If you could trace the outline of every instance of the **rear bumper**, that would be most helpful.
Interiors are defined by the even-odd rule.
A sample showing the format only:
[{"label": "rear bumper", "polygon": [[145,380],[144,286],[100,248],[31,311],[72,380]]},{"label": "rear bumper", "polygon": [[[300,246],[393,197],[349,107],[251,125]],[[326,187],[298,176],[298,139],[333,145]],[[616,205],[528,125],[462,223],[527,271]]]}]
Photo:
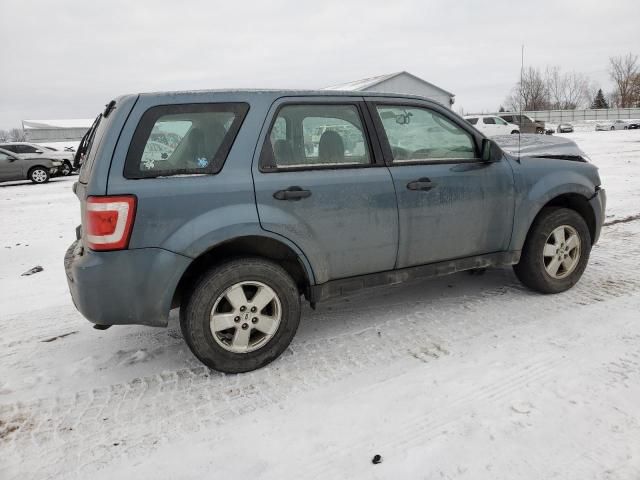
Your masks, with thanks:
[{"label": "rear bumper", "polygon": [[603,188],[599,188],[596,193],[589,201],[591,205],[594,212],[595,220],[595,226],[594,237],[592,240],[593,244],[597,243],[605,217],[606,201],[606,193]]},{"label": "rear bumper", "polygon": [[83,316],[93,323],[101,325],[136,324],[155,326],[166,326],[173,296],[180,279],[192,259],[162,249],[150,248],[104,252],[95,252],[84,248],[80,240],[73,243],[67,251],[64,261],[68,284],[74,303]]}]

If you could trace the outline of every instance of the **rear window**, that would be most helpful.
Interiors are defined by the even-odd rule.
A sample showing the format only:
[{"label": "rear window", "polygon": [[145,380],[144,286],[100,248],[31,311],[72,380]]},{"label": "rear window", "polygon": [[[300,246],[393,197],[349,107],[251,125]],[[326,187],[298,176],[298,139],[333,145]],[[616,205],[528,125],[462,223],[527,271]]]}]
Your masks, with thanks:
[{"label": "rear window", "polygon": [[102,114],[98,114],[91,128],[85,134],[79,146],[74,159],[74,163],[80,162],[81,166],[79,180],[82,183],[87,183],[96,157],[97,145],[100,143],[109,123],[109,119],[102,120]]},{"label": "rear window", "polygon": [[226,103],[224,104],[196,104],[164,105],[151,108],[144,113],[137,127],[127,154],[124,171],[124,177],[134,179],[193,174],[216,174],[221,170],[249,107],[246,103]]}]

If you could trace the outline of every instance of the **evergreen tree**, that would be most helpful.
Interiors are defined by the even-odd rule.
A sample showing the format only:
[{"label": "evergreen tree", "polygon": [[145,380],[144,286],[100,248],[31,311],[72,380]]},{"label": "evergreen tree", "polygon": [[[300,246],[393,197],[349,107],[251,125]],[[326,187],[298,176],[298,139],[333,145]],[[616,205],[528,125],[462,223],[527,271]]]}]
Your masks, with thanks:
[{"label": "evergreen tree", "polygon": [[501,105],[499,109],[499,112],[505,112],[505,110],[503,106]]},{"label": "evergreen tree", "polygon": [[602,89],[598,89],[597,93],[593,102],[591,106],[592,109],[607,109],[610,107],[609,106],[603,94]]}]

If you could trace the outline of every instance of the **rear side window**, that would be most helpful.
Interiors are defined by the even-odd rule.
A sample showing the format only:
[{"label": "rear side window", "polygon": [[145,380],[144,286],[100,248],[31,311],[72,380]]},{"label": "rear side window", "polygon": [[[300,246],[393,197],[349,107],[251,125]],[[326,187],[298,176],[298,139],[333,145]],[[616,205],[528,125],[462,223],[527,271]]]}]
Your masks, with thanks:
[{"label": "rear side window", "polygon": [[472,125],[476,125],[478,121],[478,118],[467,118],[466,121]]},{"label": "rear side window", "polygon": [[486,124],[494,124],[496,123],[493,117],[484,117],[483,119],[483,123]]},{"label": "rear side window", "polygon": [[371,160],[367,138],[358,107],[352,104],[300,104],[300,105],[284,105],[278,112],[262,151],[261,164],[262,169],[282,169],[333,168],[369,165]]},{"label": "rear side window", "polygon": [[226,103],[224,104],[199,104],[167,105],[152,107],[144,113],[137,127],[127,154],[123,176],[130,179],[137,179],[190,174],[216,174],[221,170],[237,134],[249,108],[246,103]]}]

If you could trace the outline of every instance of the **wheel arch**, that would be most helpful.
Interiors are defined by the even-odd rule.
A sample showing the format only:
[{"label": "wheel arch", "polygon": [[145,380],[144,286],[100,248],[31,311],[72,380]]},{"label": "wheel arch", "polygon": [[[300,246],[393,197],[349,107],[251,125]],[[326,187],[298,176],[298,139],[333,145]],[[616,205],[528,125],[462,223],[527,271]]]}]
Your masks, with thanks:
[{"label": "wheel arch", "polygon": [[298,251],[295,247],[280,239],[265,235],[251,234],[236,237],[223,241],[213,246],[202,253],[192,261],[183,274],[176,287],[172,302],[172,308],[179,306],[184,298],[188,288],[205,272],[213,266],[227,259],[245,256],[259,257],[271,260],[283,267],[296,283],[301,293],[308,297],[309,288],[314,282],[313,272],[310,265],[302,253]]},{"label": "wheel arch", "polygon": [[540,207],[529,223],[526,233],[517,249],[521,250],[532,227],[545,209],[549,207],[561,207],[570,209],[576,211],[586,222],[590,234],[592,245],[595,241],[596,235],[596,217],[588,198],[579,193],[573,192],[567,192],[555,196]]},{"label": "wheel arch", "polygon": [[40,168],[46,171],[47,175],[50,176],[49,171],[50,171],[49,167],[47,167],[41,164],[36,164],[38,165],[33,165],[28,168],[26,172],[26,178],[27,180],[31,180],[31,175],[34,170],[38,168]]},{"label": "wheel arch", "polygon": [[37,164],[29,167],[27,171],[27,176],[30,176],[32,171],[36,169],[37,168],[41,168],[49,172],[49,167],[47,167],[41,164]]}]

